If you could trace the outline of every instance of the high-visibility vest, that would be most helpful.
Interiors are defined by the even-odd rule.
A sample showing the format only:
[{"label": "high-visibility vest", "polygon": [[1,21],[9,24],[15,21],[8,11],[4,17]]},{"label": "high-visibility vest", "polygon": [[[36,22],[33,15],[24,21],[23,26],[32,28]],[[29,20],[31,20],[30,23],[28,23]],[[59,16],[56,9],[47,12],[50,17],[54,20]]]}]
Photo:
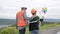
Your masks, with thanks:
[{"label": "high-visibility vest", "polygon": [[[21,11],[19,11],[16,16],[17,16],[17,26],[26,26],[26,19],[23,18],[23,12]],[[19,18],[19,22],[18,20]]]}]

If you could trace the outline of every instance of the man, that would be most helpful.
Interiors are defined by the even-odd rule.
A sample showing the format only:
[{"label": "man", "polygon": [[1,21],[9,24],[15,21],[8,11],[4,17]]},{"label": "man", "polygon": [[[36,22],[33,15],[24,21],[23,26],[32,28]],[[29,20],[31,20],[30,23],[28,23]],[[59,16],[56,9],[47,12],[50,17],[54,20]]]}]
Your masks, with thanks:
[{"label": "man", "polygon": [[41,26],[43,26],[44,22],[43,23],[44,19],[44,13],[41,11],[39,11],[40,17]]},{"label": "man", "polygon": [[15,27],[19,30],[19,34],[25,34],[26,26],[26,20],[23,16],[24,12],[26,12],[27,8],[26,7],[22,7],[21,10],[22,11],[19,11],[16,15],[16,26],[18,27]]},{"label": "man", "polygon": [[43,24],[44,16],[42,16],[40,20],[41,24],[42,27],[44,23]]},{"label": "man", "polygon": [[31,34],[39,34],[39,18],[36,14],[36,10],[34,9],[32,9],[31,12],[34,18],[31,20],[30,20],[29,24],[30,22],[29,26],[29,30]]}]

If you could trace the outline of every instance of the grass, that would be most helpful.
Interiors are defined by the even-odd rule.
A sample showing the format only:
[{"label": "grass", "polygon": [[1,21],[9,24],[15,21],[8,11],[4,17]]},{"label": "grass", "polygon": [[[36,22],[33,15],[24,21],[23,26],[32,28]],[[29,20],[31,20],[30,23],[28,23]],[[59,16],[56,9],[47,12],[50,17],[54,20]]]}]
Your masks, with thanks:
[{"label": "grass", "polygon": [[0,34],[18,34],[18,31],[14,28],[16,27],[7,27],[5,28],[0,31]]},{"label": "grass", "polygon": [[55,28],[60,26],[60,23],[50,23],[52,24],[44,23],[46,24],[42,24],[44,25],[39,28],[42,30],[51,28]]},{"label": "grass", "polygon": [[[3,29],[0,29],[0,34],[18,34],[18,30],[16,29],[15,25],[13,25],[8,27],[7,27]],[[40,26],[40,29],[43,30],[51,28],[59,27],[60,25],[60,23],[51,23],[53,24],[44,23],[43,26]],[[26,34],[29,34],[29,29],[27,25],[26,30]]]}]

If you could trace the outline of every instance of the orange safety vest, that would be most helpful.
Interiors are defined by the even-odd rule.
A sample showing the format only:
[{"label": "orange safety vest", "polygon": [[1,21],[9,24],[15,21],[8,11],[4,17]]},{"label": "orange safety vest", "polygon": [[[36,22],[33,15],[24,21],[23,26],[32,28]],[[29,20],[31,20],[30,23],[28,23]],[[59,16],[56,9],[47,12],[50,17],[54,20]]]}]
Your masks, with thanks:
[{"label": "orange safety vest", "polygon": [[[17,16],[17,26],[26,26],[26,19],[23,18],[23,12],[21,11],[19,11],[16,16]],[[19,22],[18,20],[19,18]]]}]

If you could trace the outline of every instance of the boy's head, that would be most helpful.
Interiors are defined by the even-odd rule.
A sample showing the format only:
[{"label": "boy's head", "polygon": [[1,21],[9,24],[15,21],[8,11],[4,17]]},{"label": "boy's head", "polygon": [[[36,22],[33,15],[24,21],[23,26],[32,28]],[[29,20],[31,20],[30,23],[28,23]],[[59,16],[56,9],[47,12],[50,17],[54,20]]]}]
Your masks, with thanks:
[{"label": "boy's head", "polygon": [[36,15],[36,10],[33,8],[31,11],[32,15]]}]

